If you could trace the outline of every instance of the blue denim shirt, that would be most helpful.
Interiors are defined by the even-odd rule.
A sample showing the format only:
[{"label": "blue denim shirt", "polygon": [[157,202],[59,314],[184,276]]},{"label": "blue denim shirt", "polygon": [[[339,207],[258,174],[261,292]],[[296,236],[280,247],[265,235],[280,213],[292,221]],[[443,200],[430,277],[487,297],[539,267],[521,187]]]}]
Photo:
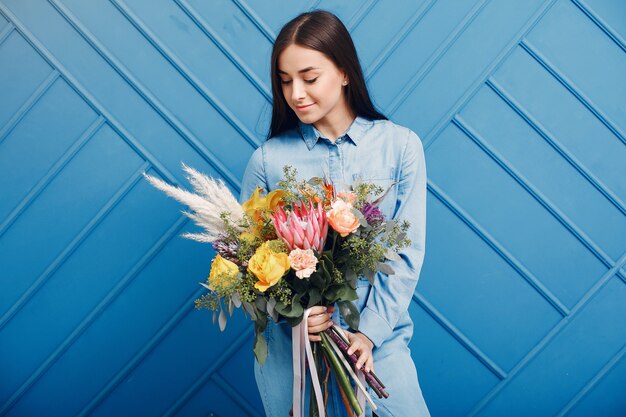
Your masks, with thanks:
[{"label": "blue denim shirt", "polygon": [[[397,327],[403,329],[403,342],[407,345],[412,333],[412,323],[408,314],[408,307],[417,285],[425,254],[426,200],[426,169],[423,145],[418,135],[408,128],[387,120],[370,121],[358,115],[348,129],[333,142],[326,138],[311,124],[299,123],[299,127],[272,138],[265,142],[253,153],[244,174],[240,198],[240,202],[247,200],[257,185],[269,191],[274,190],[283,175],[283,166],[289,164],[297,169],[298,179],[307,179],[313,176],[328,175],[336,187],[343,188],[358,178],[381,185],[384,189],[397,182],[379,206],[388,218],[407,219],[411,224],[408,235],[412,242],[411,246],[400,251],[401,260],[388,262],[395,272],[392,276],[378,272],[374,284],[357,304],[361,314],[359,331],[369,337],[377,349],[392,336]],[[366,278],[360,277],[360,286],[368,286]]]},{"label": "blue denim shirt", "polygon": [[[276,189],[277,183],[283,177],[283,166],[287,164],[298,169],[298,179],[305,180],[313,176],[328,175],[336,187],[343,188],[359,178],[386,188],[397,182],[379,206],[388,218],[406,219],[412,224],[408,234],[413,244],[400,252],[401,260],[388,262],[396,273],[389,276],[378,272],[372,286],[365,277],[358,277],[356,306],[361,314],[359,330],[373,341],[375,347],[372,351],[376,373],[385,384],[391,397],[379,400],[368,387],[369,392],[378,408],[376,414],[381,417],[402,416],[430,417],[429,412],[420,388],[416,370],[408,345],[413,333],[413,325],[408,308],[420,275],[425,251],[426,187],[426,170],[423,146],[418,136],[411,130],[387,120],[371,121],[358,116],[349,127],[334,143],[322,135],[313,125],[299,123],[298,128],[269,139],[253,153],[244,174],[239,202],[247,200],[257,185],[269,191]],[[268,343],[268,358],[262,367],[254,360],[255,376],[266,414],[270,416],[286,416],[292,404],[292,367],[291,330],[285,323],[275,324],[270,320],[264,335]],[[338,387],[334,381],[329,388],[328,417],[347,417]],[[332,318],[343,327],[348,328],[336,309]],[[365,416],[372,417],[372,409],[366,403]]]}]

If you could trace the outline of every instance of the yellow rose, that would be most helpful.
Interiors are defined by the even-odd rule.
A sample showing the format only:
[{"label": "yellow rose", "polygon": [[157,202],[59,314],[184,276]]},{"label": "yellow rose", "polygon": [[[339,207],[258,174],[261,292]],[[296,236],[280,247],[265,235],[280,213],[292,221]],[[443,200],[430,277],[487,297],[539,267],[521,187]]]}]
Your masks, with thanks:
[{"label": "yellow rose", "polygon": [[209,278],[209,289],[216,291],[220,288],[229,287],[235,283],[239,272],[239,267],[234,263],[224,258],[218,254],[214,259],[211,266]]},{"label": "yellow rose", "polygon": [[268,244],[270,242],[265,242],[258,248],[255,253],[250,259],[248,263],[248,271],[255,275],[259,281],[254,285],[259,291],[264,292],[270,287],[278,283],[282,277],[290,268],[289,258],[286,253],[278,253],[271,250]]}]

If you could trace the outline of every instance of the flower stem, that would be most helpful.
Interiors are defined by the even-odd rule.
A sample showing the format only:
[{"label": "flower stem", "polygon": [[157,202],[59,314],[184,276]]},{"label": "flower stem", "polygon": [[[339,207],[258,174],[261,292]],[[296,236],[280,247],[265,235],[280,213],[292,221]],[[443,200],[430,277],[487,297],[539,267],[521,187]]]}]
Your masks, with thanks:
[{"label": "flower stem", "polygon": [[340,386],[347,397],[350,404],[357,415],[362,414],[362,410],[357,400],[351,384],[346,373],[331,347],[329,346],[328,337],[324,332],[319,332],[322,342],[322,346],[327,357],[336,376]]},{"label": "flower stem", "polygon": [[[347,352],[350,347],[341,334],[333,326],[322,333],[333,340],[344,354],[345,354],[353,365],[356,365],[358,358],[355,353],[347,356]],[[364,371],[364,376],[368,384],[380,398],[386,398],[390,395],[384,390],[385,387],[371,370],[369,373]]]}]

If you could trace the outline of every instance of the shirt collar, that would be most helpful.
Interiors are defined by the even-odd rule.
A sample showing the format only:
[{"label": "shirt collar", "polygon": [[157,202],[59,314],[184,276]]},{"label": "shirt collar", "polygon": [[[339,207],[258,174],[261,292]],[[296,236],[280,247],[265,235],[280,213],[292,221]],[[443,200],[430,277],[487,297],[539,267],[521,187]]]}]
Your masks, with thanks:
[{"label": "shirt collar", "polygon": [[[361,116],[357,116],[355,119],[345,132],[340,135],[339,138],[345,135],[356,145],[363,136],[368,127],[371,123],[371,121]],[[299,130],[309,150],[312,149],[320,138],[324,137],[313,124],[306,124],[299,120],[298,121]]]}]

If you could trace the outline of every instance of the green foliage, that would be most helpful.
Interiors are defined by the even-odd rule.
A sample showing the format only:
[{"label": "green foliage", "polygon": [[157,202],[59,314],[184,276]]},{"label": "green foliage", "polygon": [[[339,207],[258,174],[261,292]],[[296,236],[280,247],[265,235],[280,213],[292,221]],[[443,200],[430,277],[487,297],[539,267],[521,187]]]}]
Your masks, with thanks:
[{"label": "green foliage", "polygon": [[212,311],[216,311],[220,308],[219,297],[213,292],[208,292],[210,293],[203,294],[200,298],[195,300],[194,303],[195,309],[199,310],[205,308]]},{"label": "green foliage", "polygon": [[267,291],[267,295],[275,298],[279,302],[286,306],[288,306],[292,303],[294,291],[292,289],[285,278],[283,278],[275,285],[271,287]]},{"label": "green foliage", "polygon": [[319,201],[324,201],[325,196],[324,185],[324,179],[320,177],[313,177],[307,181],[297,181],[297,169],[289,165],[285,165],[283,168],[283,179],[277,183],[278,188],[283,189],[286,193],[283,200],[288,208],[297,202],[315,199]]},{"label": "green foliage", "polygon": [[358,180],[352,184],[352,188],[357,198],[354,207],[359,208],[366,202],[374,200],[372,199],[385,191],[382,187],[372,183],[364,182]]}]

